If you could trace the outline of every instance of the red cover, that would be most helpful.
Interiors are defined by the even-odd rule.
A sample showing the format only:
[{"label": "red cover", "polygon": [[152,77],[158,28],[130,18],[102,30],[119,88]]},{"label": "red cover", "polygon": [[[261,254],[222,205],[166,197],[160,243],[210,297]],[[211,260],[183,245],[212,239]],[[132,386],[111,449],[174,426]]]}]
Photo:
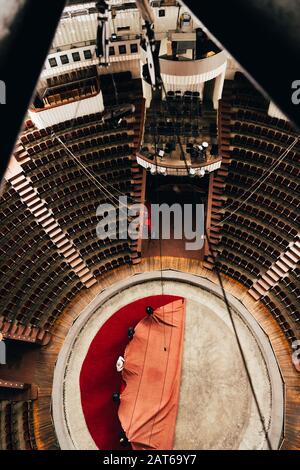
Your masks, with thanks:
[{"label": "red cover", "polygon": [[161,450],[171,450],[173,445],[179,398],[185,319],[185,300],[178,300],[156,310],[152,316],[147,316],[136,326],[134,338],[128,345],[125,351],[125,361],[123,373],[123,378],[127,386],[121,395],[121,403],[119,409],[119,419],[133,449],[138,450],[156,449]]}]

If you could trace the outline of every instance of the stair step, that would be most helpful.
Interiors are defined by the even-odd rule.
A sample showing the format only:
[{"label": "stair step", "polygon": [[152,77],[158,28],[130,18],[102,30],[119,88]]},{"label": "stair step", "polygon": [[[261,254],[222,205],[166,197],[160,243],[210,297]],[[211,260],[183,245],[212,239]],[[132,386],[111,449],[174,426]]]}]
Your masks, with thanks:
[{"label": "stair step", "polygon": [[22,165],[30,161],[31,161],[31,160],[26,152],[21,153],[23,154],[19,154],[18,158],[17,158],[18,160]]},{"label": "stair step", "polygon": [[40,204],[41,200],[38,198],[36,194],[29,199],[25,201],[26,200],[24,200],[31,211],[32,207],[38,206],[36,205]]},{"label": "stair step", "polygon": [[284,257],[287,257],[293,264],[297,264],[297,263],[299,259],[291,250],[289,251],[287,251],[284,255]]},{"label": "stair step", "polygon": [[283,270],[284,273],[288,272],[291,266],[288,265],[282,257],[281,259],[279,259],[276,263],[276,264],[279,268]]},{"label": "stair step", "polygon": [[297,246],[296,244],[290,247],[290,251],[293,252],[296,257],[297,257],[297,258],[299,262],[300,256],[300,250]]},{"label": "stair step", "polygon": [[27,205],[28,207],[34,215],[34,211],[41,208],[42,207],[44,207],[44,204],[39,198],[35,197],[35,201],[29,202],[27,202]]},{"label": "stair step", "polygon": [[38,219],[40,223],[41,223],[46,220],[50,218],[51,216],[51,215],[47,209],[46,212],[46,213],[40,217]]},{"label": "stair step", "polygon": [[260,283],[256,283],[253,287],[254,290],[261,296],[265,295],[268,289],[267,290],[263,287],[265,286],[260,285]]},{"label": "stair step", "polygon": [[276,282],[277,283],[280,278],[279,277],[279,276],[272,271],[270,271],[266,273],[262,276],[262,279],[266,281],[269,285],[273,286]]},{"label": "stair step", "polygon": [[59,229],[61,231],[62,231],[61,229],[55,220],[56,219],[51,218],[47,220],[46,220],[41,224],[44,229],[49,236],[52,237],[55,229],[55,231]]},{"label": "stair step", "polygon": [[69,259],[69,257],[76,253],[77,255],[77,253],[74,247],[70,247],[72,248],[68,248],[67,250],[61,251],[65,258],[68,259]]},{"label": "stair step", "polygon": [[13,182],[13,185],[15,189],[16,189],[18,193],[19,192],[28,187],[29,185],[29,183],[27,179],[25,177],[25,179],[16,184],[17,183]]},{"label": "stair step", "polygon": [[43,205],[37,210],[36,211],[36,207],[32,212],[36,218],[38,218],[43,215],[47,213],[48,213],[48,209]]},{"label": "stair step", "polygon": [[58,228],[53,232],[52,232],[50,236],[52,240],[55,244],[57,241],[58,240],[62,240],[60,239],[64,238],[64,235],[61,229],[59,228]]},{"label": "stair step", "polygon": [[44,228],[46,232],[50,235],[51,233],[58,228],[61,230],[60,227],[57,222],[53,219],[53,220],[50,225],[48,225],[45,227]]},{"label": "stair step", "polygon": [[211,271],[212,270],[214,266],[213,263],[207,262],[209,261],[204,261],[203,263],[203,267]]},{"label": "stair step", "polygon": [[66,238],[64,233],[62,231],[59,235],[53,236],[52,237],[52,241],[59,247],[58,241],[59,242],[61,242],[63,240],[69,241]]},{"label": "stair step", "polygon": [[[85,267],[85,265],[83,261],[78,254],[78,258],[71,262],[70,264],[72,268],[76,268],[74,270],[76,273]],[[79,268],[80,266],[80,270]]]},{"label": "stair step", "polygon": [[262,279],[262,278],[258,281],[257,286],[259,286],[263,289],[265,290],[263,291],[267,291],[272,287],[272,283],[271,285],[266,279]]},{"label": "stair step", "polygon": [[84,282],[86,287],[89,288],[91,287],[97,283],[97,280],[95,278],[91,278],[91,279],[87,281],[83,281],[83,278],[80,280]]},{"label": "stair step", "polygon": [[73,246],[69,241],[63,234],[63,240],[60,239],[56,241],[53,239],[54,240],[58,248],[63,252],[63,250],[68,249],[69,249],[69,247]]},{"label": "stair step", "polygon": [[[95,280],[97,282],[95,278],[93,276],[92,272],[88,271],[89,272],[85,273],[80,276],[80,280],[82,283],[86,283],[90,281],[91,280]],[[95,282],[94,283],[95,285]]]},{"label": "stair step", "polygon": [[29,196],[30,194],[34,194],[34,191],[32,187],[29,186],[27,187],[21,191],[18,191],[19,194],[21,198],[23,198]]},{"label": "stair step", "polygon": [[17,186],[18,184],[19,183],[20,183],[26,179],[26,178],[24,174],[21,174],[17,175],[11,178],[10,180],[13,186]]},{"label": "stair step", "polygon": [[256,289],[252,287],[248,292],[256,301],[260,299],[261,297],[261,295],[255,290]]},{"label": "stair step", "polygon": [[278,264],[276,264],[272,266],[272,271],[274,271],[277,275],[278,273],[279,278],[283,277],[285,273],[286,272],[281,271],[283,270],[279,268],[280,267],[276,265]]},{"label": "stair step", "polygon": [[73,249],[73,253],[69,254],[71,255],[66,256],[64,255],[66,259],[66,261],[70,264],[75,260],[79,258],[80,260],[79,254],[75,251],[77,250]]},{"label": "stair step", "polygon": [[90,274],[90,272],[88,268],[84,265],[83,265],[81,269],[78,269],[78,271],[75,270],[78,277],[82,280],[82,279],[86,274]]},{"label": "stair step", "polygon": [[75,250],[74,246],[66,239],[65,243],[59,247],[60,252],[65,256],[66,253],[70,251]]}]

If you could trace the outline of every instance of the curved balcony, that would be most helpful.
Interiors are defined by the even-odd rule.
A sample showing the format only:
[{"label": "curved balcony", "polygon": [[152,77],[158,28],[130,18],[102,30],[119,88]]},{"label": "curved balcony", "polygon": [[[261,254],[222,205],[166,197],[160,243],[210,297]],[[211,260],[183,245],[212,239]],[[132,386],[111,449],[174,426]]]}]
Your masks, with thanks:
[{"label": "curved balcony", "polygon": [[102,112],[104,108],[102,93],[99,87],[97,79],[93,79],[90,83],[83,82],[84,86],[80,86],[80,81],[75,88],[63,90],[63,87],[60,86],[47,89],[43,95],[43,99],[36,99],[35,103],[31,107],[29,111],[30,118],[39,129],[54,125],[67,120],[73,119],[75,115],[78,117],[90,114]]},{"label": "curved balcony", "polygon": [[218,170],[221,166],[222,158],[219,156],[214,156],[208,155],[204,162],[192,162],[188,155],[186,156],[186,160],[173,159],[169,158],[161,158],[153,154],[152,157],[148,152],[147,156],[142,150],[137,155],[137,163],[142,167],[154,174],[158,174],[167,176],[189,176],[193,177],[195,176],[202,177],[209,173]]},{"label": "curved balcony", "polygon": [[181,77],[197,77],[197,81],[202,82],[216,77],[222,73],[226,68],[227,60],[227,56],[225,50],[209,57],[198,60],[174,60],[170,57],[159,57],[161,74],[167,76],[173,76],[174,78]]}]

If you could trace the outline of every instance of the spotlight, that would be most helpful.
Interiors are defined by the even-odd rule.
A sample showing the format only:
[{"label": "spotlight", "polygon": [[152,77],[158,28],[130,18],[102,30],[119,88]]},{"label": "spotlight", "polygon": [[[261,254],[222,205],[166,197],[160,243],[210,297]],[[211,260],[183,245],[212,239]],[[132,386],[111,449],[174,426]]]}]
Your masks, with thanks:
[{"label": "spotlight", "polygon": [[149,316],[153,315],[154,310],[151,306],[147,306],[146,308],[146,312]]},{"label": "spotlight", "polygon": [[128,330],[128,337],[130,340],[133,339],[135,332],[135,331],[134,327],[129,327]]},{"label": "spotlight", "polygon": [[118,403],[120,403],[120,394],[118,392],[114,392],[112,395],[112,398],[113,402]]},{"label": "spotlight", "polygon": [[117,37],[116,33],[112,33],[114,34],[111,34],[111,41],[116,41],[117,39]]},{"label": "spotlight", "polygon": [[160,167],[158,170],[160,174],[161,174],[165,176],[167,173],[167,169],[164,167]]}]

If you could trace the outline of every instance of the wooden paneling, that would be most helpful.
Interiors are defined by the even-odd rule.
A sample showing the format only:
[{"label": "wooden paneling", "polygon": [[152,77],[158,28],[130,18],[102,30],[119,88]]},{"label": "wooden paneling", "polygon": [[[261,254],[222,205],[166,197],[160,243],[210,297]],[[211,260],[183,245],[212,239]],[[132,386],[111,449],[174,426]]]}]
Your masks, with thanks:
[{"label": "wooden paneling", "polygon": [[[98,283],[88,290],[82,290],[67,307],[56,324],[52,340],[47,346],[41,348],[38,360],[36,364],[35,381],[39,386],[39,398],[34,408],[36,438],[39,449],[57,449],[57,443],[51,417],[51,394],[53,373],[57,357],[66,335],[73,322],[87,305],[105,288],[127,277],[137,273],[159,270],[161,265],[160,257],[142,259],[139,265],[122,267],[99,278]],[[291,357],[292,352],[279,326],[263,304],[253,299],[247,292],[246,288],[230,278],[223,276],[225,288],[230,293],[243,302],[246,307],[253,315],[265,331],[269,337],[278,361],[286,387],[285,428],[285,434],[282,449],[300,449],[300,375],[293,367]],[[170,257],[163,257],[162,264],[164,269],[172,269],[202,276],[216,283],[217,279],[213,271],[207,270],[198,260]]]}]

